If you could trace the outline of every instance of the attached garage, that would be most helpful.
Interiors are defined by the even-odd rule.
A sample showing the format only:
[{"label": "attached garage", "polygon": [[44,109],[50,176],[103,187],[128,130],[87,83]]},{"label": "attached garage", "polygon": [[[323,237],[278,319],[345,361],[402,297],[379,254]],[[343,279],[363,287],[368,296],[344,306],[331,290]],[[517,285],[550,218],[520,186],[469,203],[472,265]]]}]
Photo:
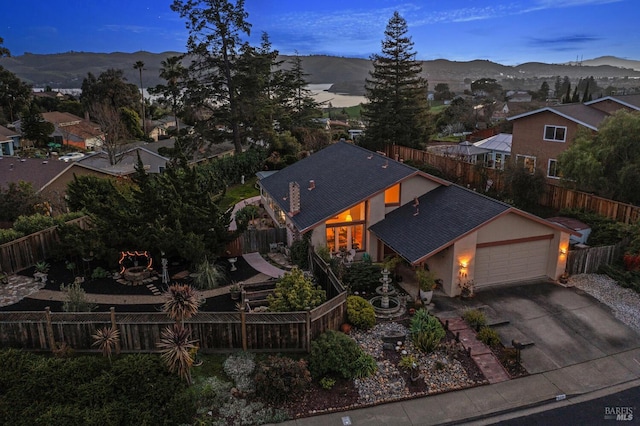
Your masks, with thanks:
[{"label": "attached garage", "polygon": [[479,245],[476,252],[474,277],[476,288],[480,288],[510,282],[546,277],[548,265],[551,239],[546,238],[540,240],[515,243],[507,243],[503,244],[495,243],[483,247]]}]

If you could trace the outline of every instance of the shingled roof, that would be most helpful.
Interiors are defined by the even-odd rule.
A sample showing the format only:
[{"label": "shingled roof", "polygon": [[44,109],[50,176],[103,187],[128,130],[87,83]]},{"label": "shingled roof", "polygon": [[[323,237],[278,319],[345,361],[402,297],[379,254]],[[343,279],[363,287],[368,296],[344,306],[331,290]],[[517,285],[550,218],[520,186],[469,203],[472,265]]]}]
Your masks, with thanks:
[{"label": "shingled roof", "polygon": [[[385,156],[345,142],[338,142],[311,155],[260,181],[261,186],[278,204],[283,211],[289,212],[289,182],[297,182],[300,186],[300,211],[291,218],[297,229],[303,232],[347,209],[409,177],[418,174],[429,176],[408,165],[389,159]],[[308,190],[310,180],[314,181],[315,189]]]},{"label": "shingled roof", "polygon": [[372,225],[369,229],[390,248],[411,263],[415,263],[453,243],[462,236],[511,209],[509,205],[497,201],[456,185],[438,187],[418,198],[419,205],[415,208],[413,201],[387,214],[384,220]]},{"label": "shingled roof", "polygon": [[568,119],[593,130],[597,130],[602,122],[609,114],[584,104],[578,103],[574,103],[570,104],[567,104],[551,106],[507,118],[510,121],[516,120],[523,117],[529,116],[543,112],[550,112]]}]

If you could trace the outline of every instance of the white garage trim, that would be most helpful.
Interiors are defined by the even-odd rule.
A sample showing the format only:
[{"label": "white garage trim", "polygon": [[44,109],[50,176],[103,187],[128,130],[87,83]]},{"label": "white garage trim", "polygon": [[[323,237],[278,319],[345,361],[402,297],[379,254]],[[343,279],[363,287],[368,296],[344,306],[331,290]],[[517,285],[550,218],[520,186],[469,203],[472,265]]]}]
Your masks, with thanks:
[{"label": "white garage trim", "polygon": [[476,288],[484,287],[504,283],[543,277],[547,275],[548,258],[550,247],[550,238],[544,235],[544,238],[531,239],[525,242],[514,242],[503,244],[494,243],[484,244],[479,244],[476,253],[474,273],[474,280]]}]

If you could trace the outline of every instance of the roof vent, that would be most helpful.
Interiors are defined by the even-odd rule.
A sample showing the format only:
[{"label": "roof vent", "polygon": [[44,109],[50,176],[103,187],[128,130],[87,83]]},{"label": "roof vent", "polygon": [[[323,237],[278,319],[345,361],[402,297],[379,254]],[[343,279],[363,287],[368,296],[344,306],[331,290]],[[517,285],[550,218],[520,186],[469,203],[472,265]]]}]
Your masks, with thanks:
[{"label": "roof vent", "polygon": [[386,169],[388,166],[389,164],[387,159],[384,164],[382,166],[383,169]]},{"label": "roof vent", "polygon": [[46,160],[42,161],[42,164],[48,164],[48,162],[49,161]]},{"label": "roof vent", "polygon": [[309,185],[308,190],[310,191],[314,189],[315,189],[315,181],[313,180],[309,180]]}]

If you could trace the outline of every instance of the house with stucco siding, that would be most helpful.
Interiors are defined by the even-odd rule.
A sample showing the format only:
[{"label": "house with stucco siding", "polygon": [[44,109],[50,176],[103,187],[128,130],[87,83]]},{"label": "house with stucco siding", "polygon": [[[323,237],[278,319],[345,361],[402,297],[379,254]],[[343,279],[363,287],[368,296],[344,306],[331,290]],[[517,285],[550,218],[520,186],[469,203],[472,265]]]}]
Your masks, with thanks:
[{"label": "house with stucco siding", "polygon": [[557,279],[564,271],[570,230],[470,190],[420,171],[403,163],[346,142],[337,142],[282,170],[264,176],[259,182],[263,206],[276,222],[287,228],[289,244],[307,233],[314,247],[326,246],[333,254],[355,253],[357,259],[366,253],[375,261],[382,261],[387,255],[397,255],[414,268],[428,266],[443,282],[443,289],[450,297],[459,294],[458,281],[473,280],[477,289],[530,279],[543,278]]}]

